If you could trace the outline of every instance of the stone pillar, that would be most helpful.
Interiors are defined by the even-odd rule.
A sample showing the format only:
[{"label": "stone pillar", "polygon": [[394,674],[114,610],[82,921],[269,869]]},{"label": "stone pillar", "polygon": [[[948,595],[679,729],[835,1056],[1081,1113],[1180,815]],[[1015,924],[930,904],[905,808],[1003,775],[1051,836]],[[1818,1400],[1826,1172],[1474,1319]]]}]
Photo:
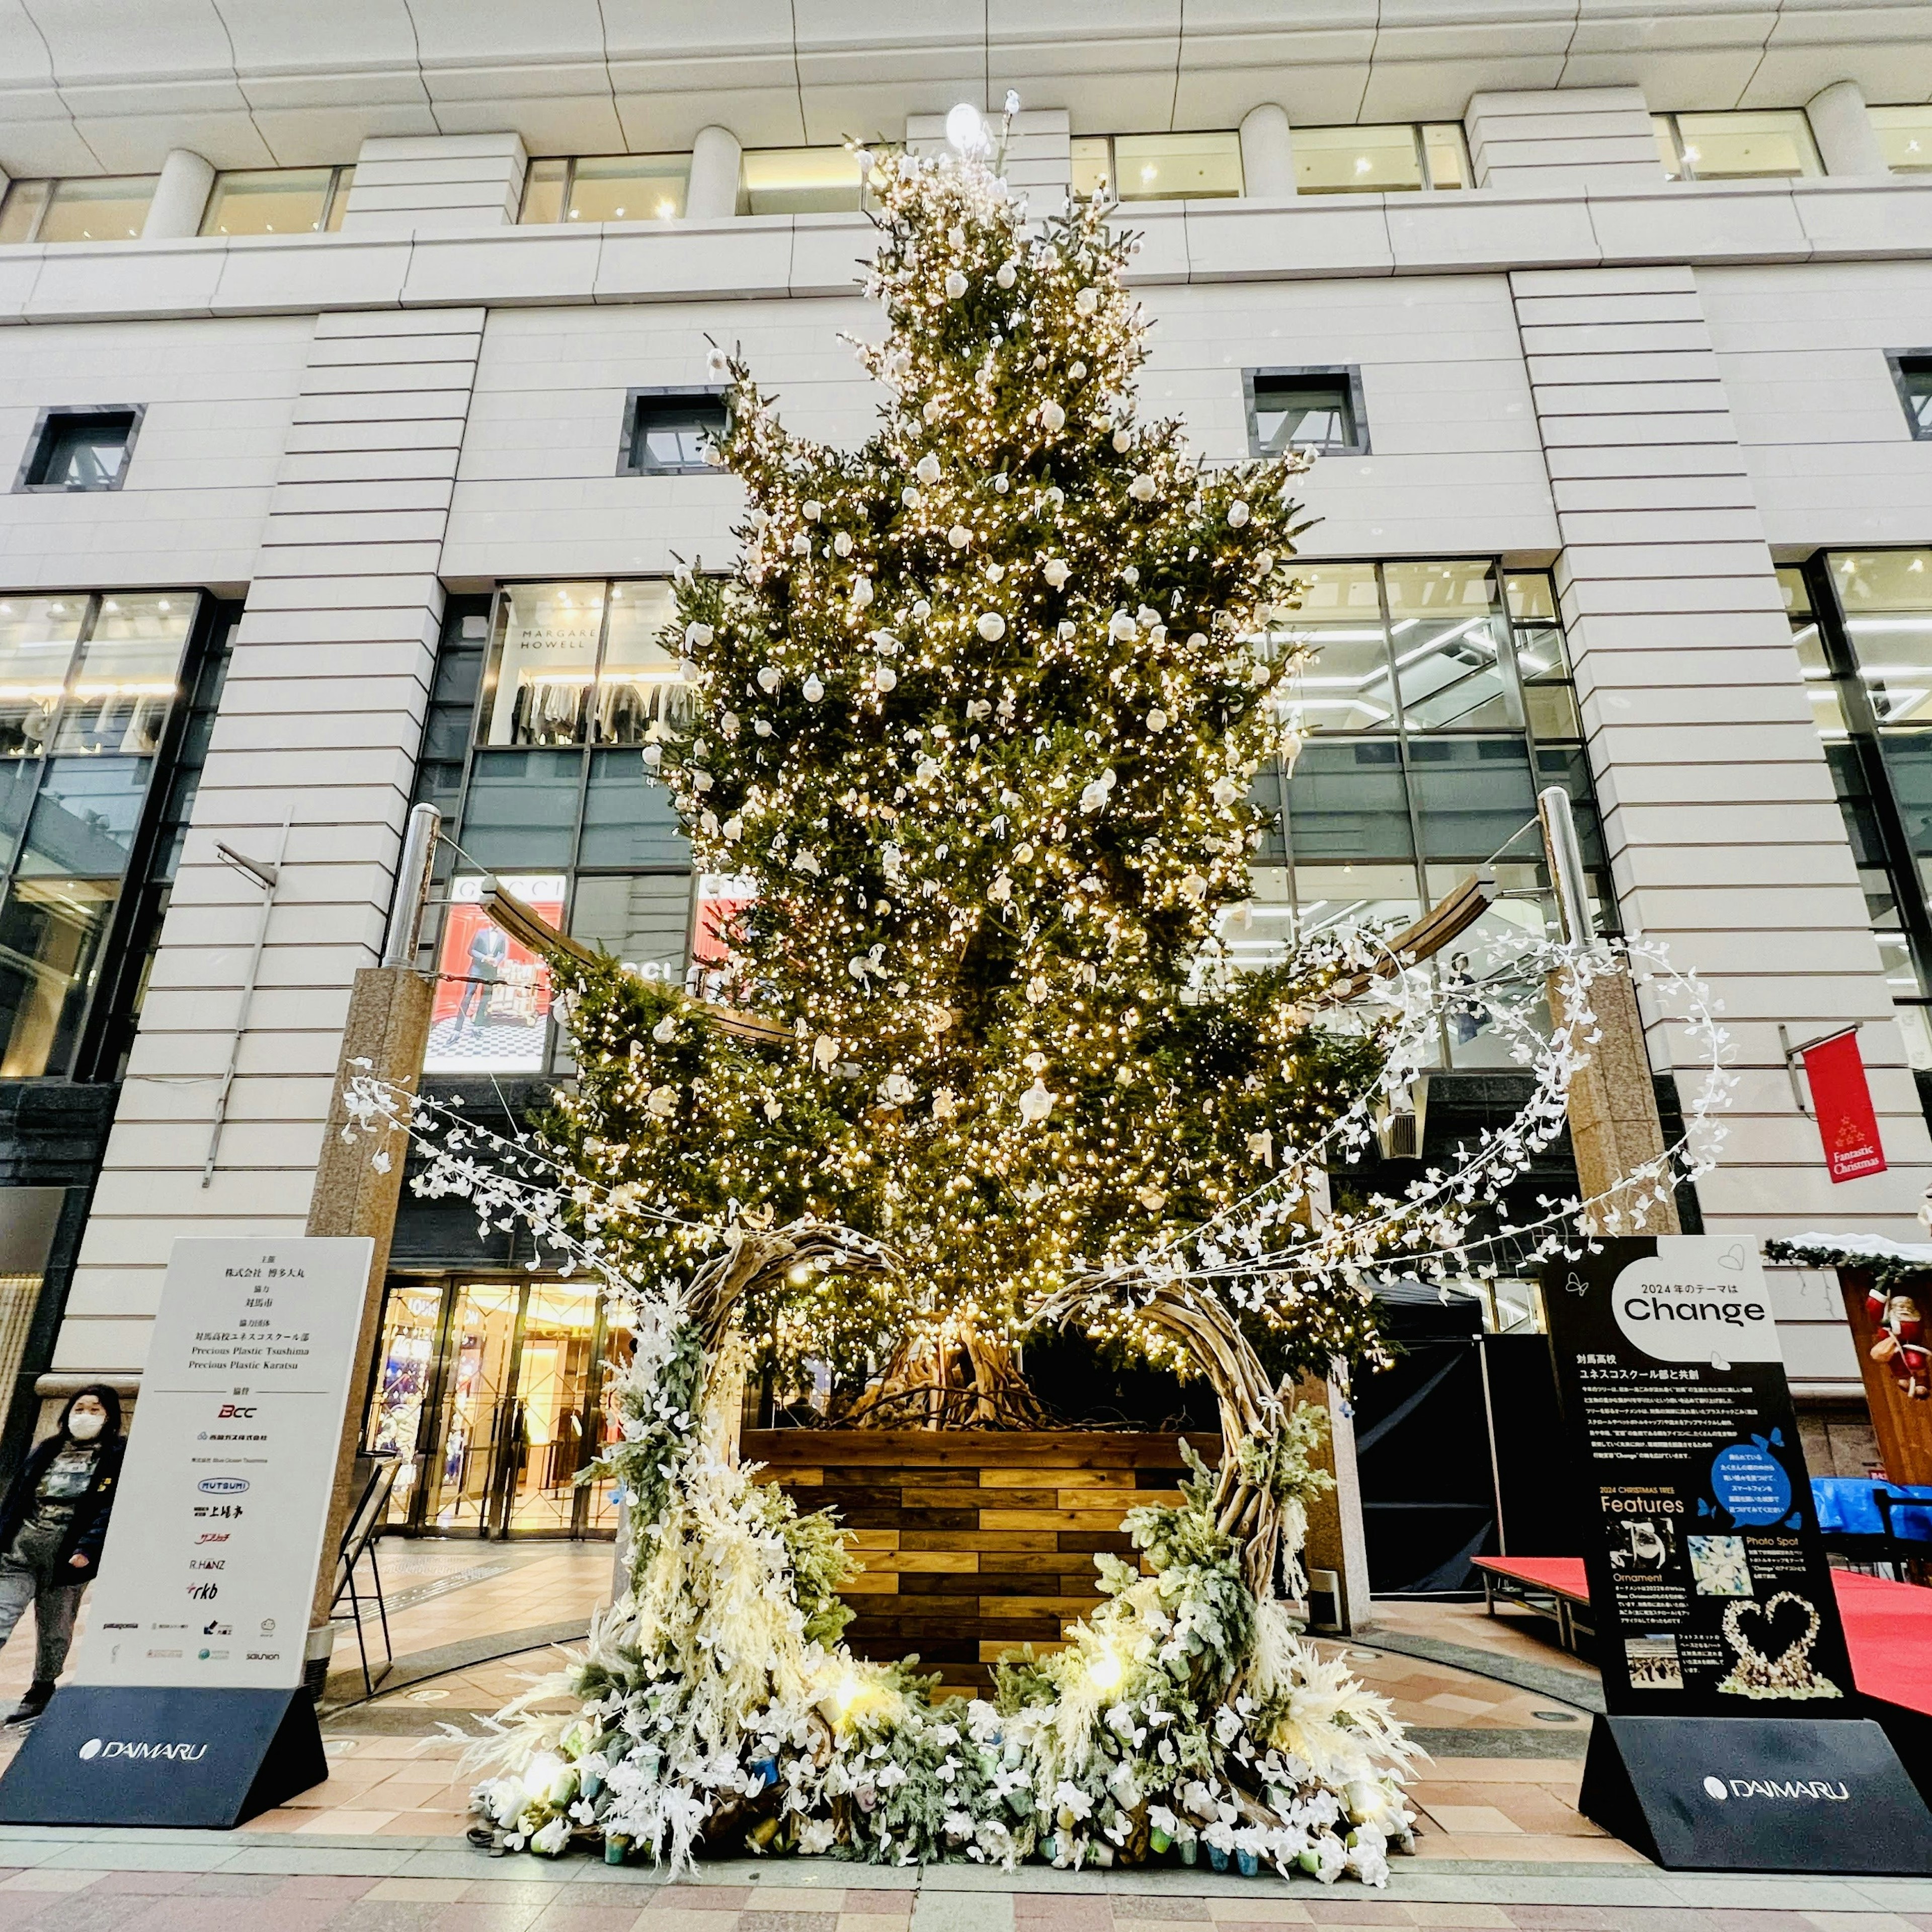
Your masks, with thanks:
[{"label": "stone pillar", "polygon": [[[1932,1171],[1928,1133],[1798,664],[1694,269],[1664,266],[1516,271],[1509,278],[1562,547],[1555,571],[1623,928],[1665,944],[1676,967],[1700,974],[1718,1000],[1738,1085],[1711,1170],[1696,1185],[1706,1232],[1752,1240],[1825,1227],[1922,1239],[1915,1214]],[[1889,1171],[1834,1185],[1814,1124],[1795,1104],[1778,1028],[1801,1040],[1857,1021]],[[1670,1016],[1646,1010],[1651,1063],[1689,1088],[1708,1056]]]},{"label": "stone pillar", "polygon": [[1240,139],[1245,197],[1253,199],[1279,199],[1298,193],[1293,155],[1292,129],[1286,110],[1275,103],[1263,103],[1250,110],[1240,125]]},{"label": "stone pillar", "polygon": [[1647,104],[1638,87],[1626,86],[1477,94],[1469,100],[1465,122],[1475,186],[1577,194],[1594,188],[1656,185],[1664,178]]},{"label": "stone pillar", "polygon": [[437,136],[370,137],[360,147],[341,231],[367,236],[470,232],[514,224],[519,212],[528,159],[520,135],[506,134]]},{"label": "stone pillar", "polygon": [[[1628,972],[1620,970],[1596,977],[1588,991],[1591,1024],[1583,1029],[1598,1036],[1583,1048],[1589,1058],[1571,1082],[1567,1106],[1580,1197],[1586,1200],[1606,1196],[1617,1184],[1663,1155],[1665,1147],[1635,990]],[[1593,1232],[1658,1234],[1682,1232],[1666,1174],[1664,1203],[1651,1202],[1648,1188],[1633,1188],[1585,1219]],[[1559,975],[1552,974],[1548,992],[1552,1016],[1560,1010]],[[1620,1214],[1613,1227],[1609,1214]]]},{"label": "stone pillar", "polygon": [[1863,92],[1856,82],[1845,79],[1826,87],[1808,103],[1806,111],[1826,171],[1832,176],[1887,177],[1890,172],[1868,112]]},{"label": "stone pillar", "polygon": [[176,148],[166,154],[142,228],[142,240],[160,240],[192,238],[199,233],[216,171],[210,163],[191,151]]},{"label": "stone pillar", "polygon": [[735,216],[737,208],[741,159],[741,143],[728,130],[714,125],[700,129],[694,141],[686,199],[686,216],[692,220],[722,220]]},{"label": "stone pillar", "polygon": [[[481,308],[338,311],[318,317],[194,812],[51,1368],[58,1372],[140,1369],[172,1240],[180,1236],[301,1234],[308,1229],[358,973],[380,958],[416,772],[445,601],[438,566],[485,319]],[[261,894],[218,859],[218,838],[249,856],[268,856],[286,823],[289,838],[216,1169],[203,1186],[201,1171],[220,1084],[238,1027]]]},{"label": "stone pillar", "polygon": [[[406,1162],[407,1135],[401,1128],[389,1128],[380,1140],[364,1133],[343,1138],[350,1120],[344,1096],[352,1080],[361,1072],[413,1092],[421,1074],[434,1000],[435,982],[408,968],[376,967],[357,971],[352,988],[335,1082],[305,1232],[314,1237],[370,1237],[374,1243],[354,1360],[360,1365],[372,1362],[377,1346],[388,1258]],[[334,1557],[352,1507],[354,1464],[361,1438],[363,1383],[359,1376],[352,1382],[350,1408],[343,1419],[327,1525],[310,1620],[312,1634],[327,1625],[334,1592]],[[374,1159],[379,1152],[388,1157],[380,1169]]]}]

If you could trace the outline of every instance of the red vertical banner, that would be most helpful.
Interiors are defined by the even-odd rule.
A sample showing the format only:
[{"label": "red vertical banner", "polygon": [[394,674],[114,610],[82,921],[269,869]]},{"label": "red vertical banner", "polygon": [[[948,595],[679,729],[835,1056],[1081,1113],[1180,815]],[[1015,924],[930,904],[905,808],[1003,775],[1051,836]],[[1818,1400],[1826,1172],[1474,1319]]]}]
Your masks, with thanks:
[{"label": "red vertical banner", "polygon": [[1848,1030],[1801,1050],[1830,1179],[1837,1183],[1886,1171],[1886,1164],[1855,1030]]}]

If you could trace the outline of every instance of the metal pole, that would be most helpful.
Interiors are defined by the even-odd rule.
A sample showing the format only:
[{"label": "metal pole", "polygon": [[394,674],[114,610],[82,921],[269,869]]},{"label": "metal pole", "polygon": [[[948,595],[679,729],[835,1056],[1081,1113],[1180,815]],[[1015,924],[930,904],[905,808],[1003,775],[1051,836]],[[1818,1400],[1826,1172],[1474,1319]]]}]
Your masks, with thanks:
[{"label": "metal pole", "polygon": [[1558,908],[1562,937],[1568,944],[1588,944],[1597,937],[1576,836],[1570,799],[1562,786],[1550,786],[1538,794],[1538,818]]},{"label": "metal pole", "polygon": [[386,944],[380,963],[384,968],[413,968],[442,819],[439,808],[430,803],[420,803],[413,807],[408,818],[400,859],[396,874]]},{"label": "metal pole", "polygon": [[242,1052],[243,1036],[248,1028],[281,868],[285,860],[292,823],[290,817],[281,828],[274,862],[266,865],[236,851],[222,841],[216,842],[216,852],[222,861],[255,884],[262,892],[257,926],[250,962],[242,989],[227,1065],[219,1087],[200,1180],[202,1190],[211,1188]]}]

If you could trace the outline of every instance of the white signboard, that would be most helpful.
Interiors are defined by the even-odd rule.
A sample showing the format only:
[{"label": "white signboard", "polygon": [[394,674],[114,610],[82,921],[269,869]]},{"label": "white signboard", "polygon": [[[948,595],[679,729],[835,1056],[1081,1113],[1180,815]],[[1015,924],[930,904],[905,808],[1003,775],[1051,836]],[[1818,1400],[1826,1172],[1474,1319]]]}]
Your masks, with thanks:
[{"label": "white signboard", "polygon": [[280,1688],[301,1683],[309,1619],[373,1246],[368,1238],[177,1240],[170,1260],[76,1676],[78,1683],[129,1686]]}]

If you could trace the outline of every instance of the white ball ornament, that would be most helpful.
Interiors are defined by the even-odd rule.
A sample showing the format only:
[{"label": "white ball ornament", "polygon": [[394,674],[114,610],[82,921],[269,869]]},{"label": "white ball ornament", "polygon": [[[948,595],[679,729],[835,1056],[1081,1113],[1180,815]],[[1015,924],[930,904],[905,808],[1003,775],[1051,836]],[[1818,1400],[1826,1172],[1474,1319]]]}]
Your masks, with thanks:
[{"label": "white ball ornament", "polygon": [[991,611],[982,614],[977,620],[976,628],[980,636],[987,642],[997,642],[1006,634],[1006,626],[1005,619],[998,612]]},{"label": "white ball ornament", "polygon": [[1076,382],[1084,380],[1088,373],[1088,366],[1084,361],[1076,359],[1069,368],[1068,373],[1070,378]]},{"label": "white ball ornament", "polygon": [[809,554],[811,548],[810,541],[806,533],[801,531],[794,536],[790,546],[791,552],[794,556],[804,556]]},{"label": "white ball ornament", "polygon": [[1036,1078],[1035,1083],[1020,1096],[1019,1109],[1023,1122],[1030,1126],[1037,1126],[1045,1123],[1051,1114],[1056,1096]]},{"label": "white ball ornament", "polygon": [[1066,420],[1065,410],[1058,403],[1048,400],[1042,406],[1042,419],[1043,425],[1049,433],[1057,434],[1064,428]]},{"label": "white ball ornament", "polygon": [[935,454],[928,452],[920,458],[915,468],[915,475],[921,484],[928,486],[936,484],[940,479],[941,471],[940,462]]},{"label": "white ball ornament", "polygon": [[929,424],[937,424],[944,412],[942,404],[938,398],[930,398],[923,406],[922,413],[924,420]]},{"label": "white ball ornament", "polygon": [[743,829],[742,818],[734,815],[724,820],[721,828],[722,836],[727,842],[735,842],[742,835]]},{"label": "white ball ornament", "polygon": [[993,477],[992,486],[995,494],[1003,495],[1007,494],[1010,488],[1010,481],[1005,473],[1002,472]]},{"label": "white ball ornament", "polygon": [[910,608],[909,614],[914,620],[922,621],[931,616],[932,608],[928,602],[922,598],[915,602]]},{"label": "white ball ornament", "polygon": [[956,524],[948,532],[948,542],[955,550],[962,550],[971,542],[971,532],[964,525]]},{"label": "white ball ornament", "polygon": [[1150,731],[1157,734],[1164,730],[1170,721],[1167,712],[1157,706],[1150,710],[1146,716],[1146,724]]},{"label": "white ball ornament", "polygon": [[862,574],[855,578],[853,586],[850,602],[855,608],[862,608],[871,604],[874,597],[874,587],[869,578]]},{"label": "white ball ornament", "polygon": [[729,372],[728,358],[722,350],[714,346],[710,351],[706,358],[706,375],[714,380],[724,377]]},{"label": "white ball ornament", "polygon": [[916,508],[922,500],[921,492],[916,486],[909,484],[902,491],[902,503],[908,508]]},{"label": "white ball ornament", "polygon": [[1144,503],[1151,502],[1156,493],[1157,485],[1153,476],[1143,473],[1135,477],[1129,484],[1128,493],[1133,500]]},{"label": "white ball ornament", "polygon": [[1076,295],[1074,304],[1076,313],[1082,316],[1091,316],[1096,311],[1100,298],[1098,289],[1089,286],[1080,290]]},{"label": "white ball ornament", "polygon": [[846,531],[840,530],[836,535],[833,540],[833,548],[836,554],[842,558],[850,555],[854,547],[850,536]]},{"label": "white ball ornament", "polygon": [[1258,554],[1255,560],[1256,569],[1263,577],[1271,574],[1274,568],[1276,560],[1274,553],[1267,549]]},{"label": "white ball ornament", "polygon": [[1124,453],[1131,446],[1132,437],[1130,429],[1124,426],[1116,429],[1113,433],[1112,439],[1112,446],[1117,452]]},{"label": "white ball ornament", "polygon": [[881,694],[888,693],[895,688],[898,680],[896,672],[890,666],[882,664],[877,668],[873,674],[873,681],[875,687]]},{"label": "white ball ornament", "polygon": [[754,734],[761,738],[770,738],[773,734],[773,728],[768,720],[760,718],[754,721],[753,727]]},{"label": "white ball ornament", "polygon": [[1230,505],[1228,514],[1228,520],[1231,527],[1239,528],[1246,525],[1251,514],[1250,505],[1244,500],[1237,500]]},{"label": "white ball ornament", "polygon": [[663,757],[663,748],[660,744],[648,744],[644,748],[642,754],[643,762],[647,769],[655,771],[660,768]]},{"label": "white ball ornament", "polygon": [[694,621],[687,625],[685,633],[685,640],[687,649],[702,648],[710,644],[713,640],[714,632],[710,626]]},{"label": "white ball ornament", "polygon": [[1018,274],[1013,262],[1006,262],[1002,263],[996,272],[995,278],[998,285],[1003,290],[1011,290],[1016,284]]},{"label": "white ball ornament", "polygon": [[822,700],[825,694],[825,688],[815,673],[808,675],[802,687],[802,694],[809,703],[817,704]]},{"label": "white ball ornament", "polygon": [[1057,590],[1064,586],[1070,575],[1070,567],[1064,560],[1055,557],[1048,560],[1042,569],[1042,575],[1049,586]]},{"label": "white ball ornament", "polygon": [[1138,628],[1136,622],[1132,614],[1120,609],[1114,614],[1109,622],[1108,634],[1114,640],[1120,642],[1130,641],[1136,637]]},{"label": "white ball ornament", "polygon": [[823,505],[816,500],[808,500],[802,506],[802,514],[806,520],[816,522],[820,520],[823,514]]},{"label": "white ball ornament", "polygon": [[967,291],[968,285],[967,278],[964,274],[956,269],[947,272],[944,284],[945,292],[949,299],[956,301],[964,296]]},{"label": "white ball ornament", "polygon": [[782,681],[782,673],[775,666],[767,665],[760,668],[757,675],[757,683],[768,694],[776,693]]}]

